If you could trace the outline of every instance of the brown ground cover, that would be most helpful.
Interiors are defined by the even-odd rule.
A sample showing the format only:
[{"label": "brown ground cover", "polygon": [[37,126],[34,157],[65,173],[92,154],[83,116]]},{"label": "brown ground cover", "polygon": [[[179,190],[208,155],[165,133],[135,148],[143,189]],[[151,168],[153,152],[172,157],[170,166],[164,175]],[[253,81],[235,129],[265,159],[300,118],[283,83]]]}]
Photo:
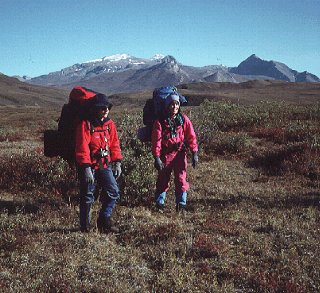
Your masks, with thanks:
[{"label": "brown ground cover", "polygon": [[[136,138],[136,129],[141,123],[141,115],[130,108],[114,109],[113,116],[117,123],[124,156],[122,177],[120,183],[122,197],[115,211],[114,219],[120,228],[118,235],[101,235],[95,229],[89,234],[79,233],[78,226],[77,184],[73,171],[59,158],[50,159],[43,156],[42,132],[56,127],[59,111],[42,108],[0,108],[0,234],[0,291],[6,292],[320,292],[319,236],[320,222],[319,211],[320,191],[319,132],[320,104],[277,102],[235,104],[224,101],[214,103],[207,101],[199,106],[184,109],[195,125],[201,147],[199,167],[193,170],[189,165],[188,176],[191,187],[187,214],[183,215],[175,213],[173,194],[169,194],[165,213],[159,213],[154,209],[153,200],[155,173],[149,146],[141,144]],[[97,216],[99,204],[95,203],[92,216],[94,221]]]}]

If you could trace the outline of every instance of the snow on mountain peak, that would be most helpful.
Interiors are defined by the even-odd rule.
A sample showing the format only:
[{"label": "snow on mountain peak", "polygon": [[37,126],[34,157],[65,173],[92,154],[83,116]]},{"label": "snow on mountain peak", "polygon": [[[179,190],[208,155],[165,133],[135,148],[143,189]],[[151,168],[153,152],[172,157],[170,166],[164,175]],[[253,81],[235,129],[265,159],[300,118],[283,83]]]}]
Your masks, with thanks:
[{"label": "snow on mountain peak", "polygon": [[131,56],[127,54],[116,54],[109,56],[105,56],[105,57],[88,61],[84,62],[85,63],[90,63],[101,62],[106,60],[112,62],[114,62],[127,59],[130,58],[131,58]]},{"label": "snow on mountain peak", "polygon": [[[83,64],[90,63],[96,63],[105,61],[110,62],[117,62],[123,60],[128,60],[130,63],[135,64],[145,64],[145,62],[140,62],[138,63],[130,59],[134,59],[136,58],[128,54],[113,54],[115,55],[107,56],[100,58],[83,62]],[[166,56],[162,54],[155,54],[150,60],[154,61],[158,61],[162,60]]]},{"label": "snow on mountain peak", "polygon": [[131,56],[127,54],[114,54],[116,55],[112,55],[107,57],[104,57],[101,59],[106,60],[113,61],[114,62],[130,58]]},{"label": "snow on mountain peak", "polygon": [[166,56],[162,54],[156,54],[150,59],[153,60],[160,60],[164,58]]}]

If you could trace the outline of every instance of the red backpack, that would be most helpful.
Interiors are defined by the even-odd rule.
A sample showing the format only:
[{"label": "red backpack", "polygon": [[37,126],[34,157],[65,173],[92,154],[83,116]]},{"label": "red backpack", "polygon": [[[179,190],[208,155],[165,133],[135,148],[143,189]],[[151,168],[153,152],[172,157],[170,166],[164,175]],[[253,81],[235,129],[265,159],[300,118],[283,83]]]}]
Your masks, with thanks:
[{"label": "red backpack", "polygon": [[75,161],[75,128],[78,121],[88,119],[89,111],[93,100],[91,99],[98,93],[94,91],[81,86],[77,86],[72,89],[69,95],[69,99],[68,103],[63,105],[58,124],[58,130],[45,130],[44,135],[44,155],[51,158],[53,157],[60,156],[70,164],[68,165],[74,165]]}]

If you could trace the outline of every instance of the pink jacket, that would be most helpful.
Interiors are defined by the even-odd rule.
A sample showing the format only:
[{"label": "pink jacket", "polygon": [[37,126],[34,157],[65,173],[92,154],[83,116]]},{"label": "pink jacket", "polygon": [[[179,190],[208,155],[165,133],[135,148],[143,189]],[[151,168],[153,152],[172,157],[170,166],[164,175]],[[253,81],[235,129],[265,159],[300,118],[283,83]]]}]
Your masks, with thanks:
[{"label": "pink jacket", "polygon": [[176,133],[176,137],[171,137],[170,128],[167,121],[160,122],[160,120],[156,120],[154,123],[152,133],[152,152],[153,156],[157,156],[164,155],[177,150],[182,150],[184,141],[186,145],[192,152],[198,151],[198,146],[195,132],[192,124],[189,118],[184,114],[182,114],[184,121],[183,125],[177,127]]}]

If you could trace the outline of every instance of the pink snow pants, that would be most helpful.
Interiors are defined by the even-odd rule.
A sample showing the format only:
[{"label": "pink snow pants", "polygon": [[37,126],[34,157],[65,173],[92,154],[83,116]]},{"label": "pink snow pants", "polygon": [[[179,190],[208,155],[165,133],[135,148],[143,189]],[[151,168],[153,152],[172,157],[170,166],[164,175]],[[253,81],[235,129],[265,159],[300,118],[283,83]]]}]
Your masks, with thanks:
[{"label": "pink snow pants", "polygon": [[163,192],[167,192],[170,186],[170,177],[173,170],[174,176],[175,191],[179,193],[186,192],[189,188],[189,184],[186,178],[187,160],[186,151],[175,151],[164,155],[161,155],[161,159],[164,164],[164,168],[158,172],[158,175],[156,185],[156,191],[159,193]]}]

